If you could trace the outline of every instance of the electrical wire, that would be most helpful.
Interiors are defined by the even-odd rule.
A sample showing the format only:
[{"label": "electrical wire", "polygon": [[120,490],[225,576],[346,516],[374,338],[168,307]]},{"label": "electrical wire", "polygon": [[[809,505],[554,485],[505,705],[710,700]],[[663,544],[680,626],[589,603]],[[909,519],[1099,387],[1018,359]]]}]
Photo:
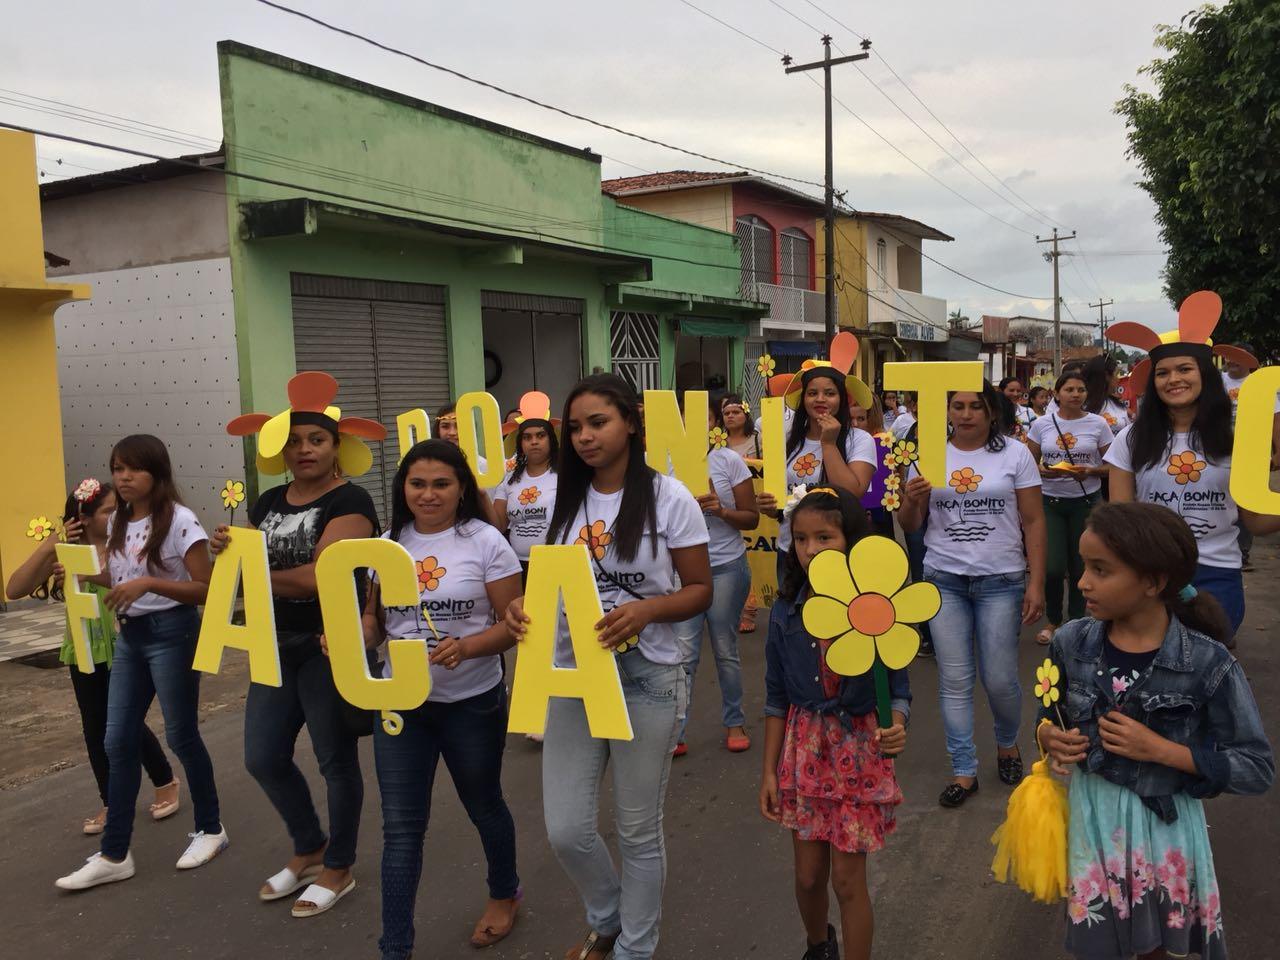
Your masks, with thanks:
[{"label": "electrical wire", "polygon": [[533,105],[588,124],[647,143],[721,165],[751,172],[781,180],[821,187],[821,183],[749,166],[676,145],[565,109],[493,83],[469,75],[453,68],[432,62],[409,52],[386,44],[353,30],[338,26],[307,13],[270,0],[255,0],[260,4],[308,21],[326,29],[471,83]]}]

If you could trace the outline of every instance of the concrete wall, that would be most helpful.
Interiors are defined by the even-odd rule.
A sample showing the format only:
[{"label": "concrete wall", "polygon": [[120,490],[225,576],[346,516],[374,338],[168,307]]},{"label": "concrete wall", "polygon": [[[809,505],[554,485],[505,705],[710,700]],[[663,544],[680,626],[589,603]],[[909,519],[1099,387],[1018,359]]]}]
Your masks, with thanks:
[{"label": "concrete wall", "polygon": [[45,248],[71,261],[68,266],[49,270],[50,277],[74,276],[157,264],[227,257],[228,248],[224,175],[211,171],[142,184],[123,186],[43,202]]},{"label": "concrete wall", "polygon": [[624,205],[679,220],[730,233],[734,231],[734,217],[733,194],[729,185],[677,190],[619,198],[618,202]]},{"label": "concrete wall", "polygon": [[[840,326],[866,330],[868,320],[868,300],[862,289],[868,289],[867,278],[870,272],[864,262],[868,252],[866,224],[852,217],[838,217],[835,241],[836,276],[846,281],[838,290],[837,297]],[[825,290],[825,226],[822,220],[815,222],[817,290]]]},{"label": "concrete wall", "polygon": [[741,264],[735,236],[731,233],[653,214],[604,197],[604,243],[612,250],[652,258],[654,279],[644,286],[666,291],[688,291],[707,296],[735,299],[740,295]]},{"label": "concrete wall", "polygon": [[[73,275],[67,279],[93,285],[92,299],[62,307],[55,318],[67,490],[88,476],[109,480],[109,454],[114,443],[127,434],[151,432],[166,442],[183,498],[207,526],[226,518],[217,493],[225,480],[244,477],[242,442],[225,434],[225,424],[240,412],[230,260],[221,258]],[[89,235],[105,233],[101,223]]]}]

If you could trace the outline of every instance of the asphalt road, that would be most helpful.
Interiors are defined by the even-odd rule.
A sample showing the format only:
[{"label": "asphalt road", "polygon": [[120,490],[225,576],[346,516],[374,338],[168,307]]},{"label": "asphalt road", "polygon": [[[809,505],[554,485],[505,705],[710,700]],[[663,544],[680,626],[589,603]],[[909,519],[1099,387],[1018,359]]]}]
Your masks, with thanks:
[{"label": "asphalt road", "polygon": [[[357,874],[359,887],[334,910],[315,920],[293,920],[286,900],[267,905],[257,902],[256,890],[290,852],[282,824],[242,765],[243,713],[228,708],[209,715],[202,725],[217,771],[230,849],[208,866],[182,873],[172,866],[186,843],[190,809],[159,825],[139,818],[133,850],[138,872],[132,880],[78,894],[61,894],[52,882],[97,848],[77,827],[95,801],[87,767],[59,771],[0,793],[0,927],[6,937],[5,956],[28,958],[376,958],[379,927],[380,808],[368,740],[363,743],[367,789]],[[989,715],[979,693],[980,792],[960,810],[942,810],[935,802],[947,774],[936,695],[936,667],[926,659],[913,666],[914,716],[899,775],[906,798],[887,850],[871,858],[870,874],[876,915],[876,956],[900,958],[1061,958],[1062,908],[1042,906],[991,879],[989,837],[1001,818],[1009,790],[997,780]],[[803,935],[792,899],[789,838],[756,811],[760,750],[731,756],[718,743],[718,697],[708,652],[698,681],[687,756],[675,762],[665,813],[669,866],[659,958],[790,958],[803,954]],[[1222,797],[1207,803],[1231,956],[1256,960],[1280,957],[1280,826],[1280,791],[1261,798]],[[582,909],[547,845],[542,821],[539,750],[514,735],[508,743],[504,782],[517,824],[519,866],[527,899],[514,935],[486,955],[505,960],[560,957],[585,931]],[[418,958],[478,956],[465,942],[485,898],[482,850],[442,768],[437,785],[417,912]],[[1257,571],[1247,576],[1249,613],[1238,644],[1274,743],[1280,733],[1280,662],[1273,641],[1280,614],[1280,549],[1261,541],[1254,550]],[[761,733],[763,631],[742,639],[751,731]],[[1028,631],[1023,637],[1023,678],[1031,678],[1039,652]],[[298,750],[314,788],[320,783],[304,733]],[[1027,725],[1022,749],[1035,750]]]}]

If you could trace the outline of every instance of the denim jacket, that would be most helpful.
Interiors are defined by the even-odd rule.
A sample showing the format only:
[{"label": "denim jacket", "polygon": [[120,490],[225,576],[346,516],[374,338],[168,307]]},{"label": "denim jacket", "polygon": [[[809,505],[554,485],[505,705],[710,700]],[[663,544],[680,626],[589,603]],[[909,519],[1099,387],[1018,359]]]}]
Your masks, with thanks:
[{"label": "denim jacket", "polygon": [[[875,682],[871,671],[859,677],[842,677],[837,698],[827,698],[821,679],[821,644],[804,629],[801,613],[803,594],[799,600],[789,601],[779,597],[772,607],[766,643],[766,716],[785,718],[791,705],[816,713],[838,715],[847,727],[853,718],[876,712]],[[889,669],[888,674],[892,709],[909,718],[911,696],[907,671]]]},{"label": "denim jacket", "polygon": [[[1198,799],[1225,793],[1261,794],[1271,786],[1275,770],[1273,755],[1250,686],[1239,663],[1224,647],[1172,617],[1164,640],[1149,668],[1128,688],[1123,706],[1117,708],[1110,675],[1103,660],[1106,624],[1088,617],[1067,623],[1055,633],[1049,654],[1062,671],[1065,683],[1060,704],[1067,725],[1077,727],[1091,742],[1080,768],[1138,793],[1146,805],[1168,823],[1176,819],[1171,795],[1181,792]],[[1189,748],[1199,774],[1193,775],[1160,764],[1134,761],[1107,752],[1101,744],[1097,718],[1114,709],[1145,724],[1157,734]],[[1056,722],[1055,709],[1041,707],[1039,714]]]}]

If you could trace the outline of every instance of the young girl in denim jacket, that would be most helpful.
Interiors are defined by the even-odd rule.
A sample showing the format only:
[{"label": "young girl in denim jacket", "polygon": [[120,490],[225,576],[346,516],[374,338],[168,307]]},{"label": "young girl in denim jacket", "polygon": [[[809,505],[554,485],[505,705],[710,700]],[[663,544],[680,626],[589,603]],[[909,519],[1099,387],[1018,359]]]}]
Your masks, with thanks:
[{"label": "young girl in denim jacket", "polygon": [[828,922],[828,882],[834,887],[839,904],[846,959],[869,958],[872,939],[872,910],[866,883],[866,853],[880,850],[895,827],[895,807],[903,801],[891,760],[905,748],[910,694],[906,670],[889,670],[893,725],[878,729],[873,676],[843,677],[831,672],[824,657],[830,642],[811,637],[802,624],[802,607],[809,594],[808,572],[812,559],[825,549],[845,552],[870,531],[860,500],[841,488],[820,488],[805,495],[790,517],[793,540],[787,576],[772,609],[766,646],[766,726],[760,806],[763,816],[793,831],[797,903],[807,935],[806,960],[835,960],[839,955],[834,928]]},{"label": "young girl in denim jacket", "polygon": [[1218,601],[1189,585],[1196,571],[1197,547],[1193,534],[1178,515],[1153,504],[1112,503],[1094,509],[1080,543],[1085,572],[1080,581],[1089,616],[1062,626],[1051,643],[1050,654],[1061,673],[1059,701],[1043,711],[1038,737],[1058,773],[1070,773],[1069,892],[1066,948],[1077,956],[1093,958],[1158,958],[1196,953],[1206,960],[1226,957],[1222,912],[1202,801],[1221,793],[1260,794],[1272,784],[1275,764],[1248,681],[1240,665],[1221,643],[1231,629]]}]

